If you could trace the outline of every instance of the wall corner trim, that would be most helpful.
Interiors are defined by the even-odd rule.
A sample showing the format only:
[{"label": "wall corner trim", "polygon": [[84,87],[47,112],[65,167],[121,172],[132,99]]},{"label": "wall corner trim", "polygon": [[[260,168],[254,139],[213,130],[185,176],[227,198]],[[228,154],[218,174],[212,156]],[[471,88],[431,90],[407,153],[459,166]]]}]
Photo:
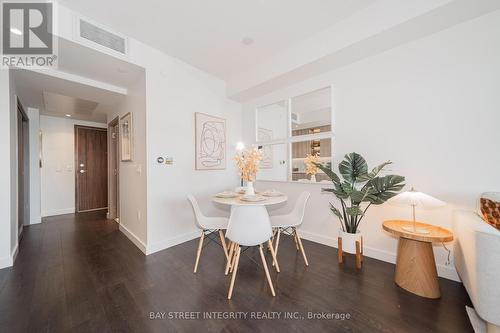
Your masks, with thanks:
[{"label": "wall corner trim", "polygon": [[119,230],[136,246],[145,254],[146,254],[146,245],[143,241],[127,228],[122,224],[119,224]]},{"label": "wall corner trim", "polygon": [[8,267],[12,267],[17,257],[19,245],[18,242],[13,250],[12,249],[11,255],[6,257],[0,258],[0,269],[6,268]]},{"label": "wall corner trim", "polygon": [[196,230],[167,239],[166,239],[147,246],[146,255],[149,255],[185,242],[198,238],[200,235],[200,230]]}]

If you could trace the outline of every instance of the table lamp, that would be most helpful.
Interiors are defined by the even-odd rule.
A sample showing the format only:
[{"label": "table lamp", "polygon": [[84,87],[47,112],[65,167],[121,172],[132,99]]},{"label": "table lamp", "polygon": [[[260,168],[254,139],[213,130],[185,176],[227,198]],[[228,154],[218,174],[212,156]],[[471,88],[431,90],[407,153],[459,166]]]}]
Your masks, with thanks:
[{"label": "table lamp", "polygon": [[432,208],[444,206],[446,203],[431,196],[421,192],[415,191],[412,187],[411,190],[399,194],[388,200],[388,202],[394,204],[404,206],[408,206],[408,205],[412,207],[413,223],[411,226],[402,227],[403,230],[414,233],[423,234],[427,234],[430,232],[425,228],[417,228],[416,225],[415,211],[417,206],[424,208]]}]

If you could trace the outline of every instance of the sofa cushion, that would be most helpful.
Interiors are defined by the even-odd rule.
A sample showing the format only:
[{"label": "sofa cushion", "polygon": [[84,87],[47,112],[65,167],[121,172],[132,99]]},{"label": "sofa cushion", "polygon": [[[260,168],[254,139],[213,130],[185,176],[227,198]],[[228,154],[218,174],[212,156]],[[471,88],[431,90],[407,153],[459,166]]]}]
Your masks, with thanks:
[{"label": "sofa cushion", "polygon": [[492,225],[498,229],[500,229],[500,202],[496,201],[486,198],[482,197],[481,199],[480,197],[480,209],[483,217],[486,222]]}]

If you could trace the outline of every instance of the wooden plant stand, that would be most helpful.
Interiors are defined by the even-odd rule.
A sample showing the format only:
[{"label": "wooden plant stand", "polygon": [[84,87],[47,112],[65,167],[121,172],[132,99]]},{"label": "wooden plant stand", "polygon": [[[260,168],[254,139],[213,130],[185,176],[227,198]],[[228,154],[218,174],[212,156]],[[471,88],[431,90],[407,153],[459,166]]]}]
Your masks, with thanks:
[{"label": "wooden plant stand", "polygon": [[[360,241],[356,241],[356,252],[355,256],[356,268],[361,269],[363,260],[363,239],[361,236]],[[343,258],[342,239],[341,237],[338,237],[338,263],[341,264],[343,263]]]}]

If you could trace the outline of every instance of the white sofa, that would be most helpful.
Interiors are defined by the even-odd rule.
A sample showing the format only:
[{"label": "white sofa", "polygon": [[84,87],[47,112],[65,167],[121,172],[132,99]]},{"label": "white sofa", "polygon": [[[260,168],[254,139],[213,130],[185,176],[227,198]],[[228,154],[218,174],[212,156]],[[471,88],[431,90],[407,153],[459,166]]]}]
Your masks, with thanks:
[{"label": "white sofa", "polygon": [[500,332],[500,231],[484,222],[476,213],[468,211],[455,211],[453,219],[453,230],[455,238],[454,251],[454,260],[457,271],[471,299],[477,314],[486,322],[488,333],[493,332]]}]

